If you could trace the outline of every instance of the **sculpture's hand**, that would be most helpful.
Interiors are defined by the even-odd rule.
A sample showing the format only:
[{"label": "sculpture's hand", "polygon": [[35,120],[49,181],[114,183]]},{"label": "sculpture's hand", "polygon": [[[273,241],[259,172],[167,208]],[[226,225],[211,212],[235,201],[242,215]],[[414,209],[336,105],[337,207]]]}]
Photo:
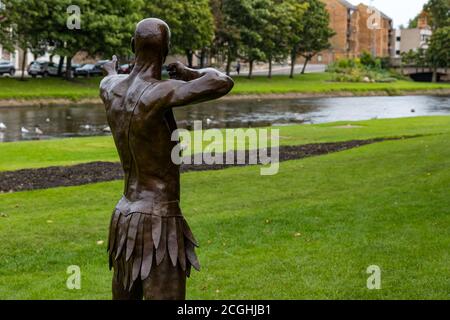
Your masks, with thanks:
[{"label": "sculpture's hand", "polygon": [[103,69],[106,71],[108,76],[115,75],[117,74],[117,64],[118,60],[116,55],[114,55],[111,61],[103,65]]},{"label": "sculpture's hand", "polygon": [[180,62],[176,62],[168,65],[167,68],[168,73],[170,78],[176,80],[189,81],[193,80],[198,77],[194,76],[194,71],[188,68]]}]

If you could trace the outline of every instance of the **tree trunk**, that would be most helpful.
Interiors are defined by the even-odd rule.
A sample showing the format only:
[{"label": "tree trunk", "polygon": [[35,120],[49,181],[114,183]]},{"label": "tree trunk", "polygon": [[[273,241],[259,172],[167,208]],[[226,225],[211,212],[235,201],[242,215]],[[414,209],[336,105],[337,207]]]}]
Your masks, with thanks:
[{"label": "tree trunk", "polygon": [[200,67],[203,68],[205,67],[205,61],[206,53],[205,49],[202,49],[200,59]]},{"label": "tree trunk", "polygon": [[269,71],[268,78],[271,79],[272,77],[272,57],[269,57]]},{"label": "tree trunk", "polygon": [[227,55],[226,72],[227,76],[230,76],[232,59],[231,54],[231,50],[228,50]]},{"label": "tree trunk", "polygon": [[27,48],[21,50],[23,50],[22,64],[22,68],[21,66],[22,70],[21,81],[24,81],[25,79],[25,70],[26,60],[27,52]]},{"label": "tree trunk", "polygon": [[301,74],[305,74],[306,69],[307,65],[311,58],[309,57],[305,57],[305,60],[302,71],[301,70]]},{"label": "tree trunk", "polygon": [[437,68],[433,68],[432,82],[435,83],[439,82],[438,81],[438,75]]},{"label": "tree trunk", "polygon": [[193,53],[191,49],[186,49],[186,54],[188,65],[188,67],[192,68],[193,66]]},{"label": "tree trunk", "polygon": [[229,56],[227,57],[226,72],[227,76],[230,76],[231,68],[231,57]]},{"label": "tree trunk", "polygon": [[296,61],[296,51],[294,48],[291,53],[291,66],[290,77],[291,79],[294,78],[295,65]]},{"label": "tree trunk", "polygon": [[253,69],[254,60],[250,60],[249,63],[249,70],[248,79],[252,79]]},{"label": "tree trunk", "polygon": [[58,77],[61,77],[62,73],[62,70],[64,62],[65,57],[61,56],[60,57],[58,67]]},{"label": "tree trunk", "polygon": [[72,57],[68,56],[67,58],[66,71],[66,77],[65,75],[66,80],[71,80],[72,78]]}]

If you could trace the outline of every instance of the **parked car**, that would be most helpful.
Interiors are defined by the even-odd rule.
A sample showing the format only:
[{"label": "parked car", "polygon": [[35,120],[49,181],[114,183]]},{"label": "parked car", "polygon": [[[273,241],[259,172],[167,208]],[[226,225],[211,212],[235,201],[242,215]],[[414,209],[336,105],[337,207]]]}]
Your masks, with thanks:
[{"label": "parked car", "polygon": [[133,68],[133,66],[129,64],[125,64],[118,67],[118,73],[121,74],[130,74]]},{"label": "parked car", "polygon": [[[52,76],[57,76],[58,74],[58,68],[59,66],[56,62],[53,66],[49,67],[49,74]],[[76,63],[72,63],[70,66],[71,71],[72,69],[72,74],[76,72],[74,71],[78,68],[81,68],[83,65]],[[61,70],[61,75],[64,77],[66,73],[67,67],[66,63],[65,65],[64,63],[63,66]]]},{"label": "parked car", "polygon": [[[48,75],[53,76],[58,76],[58,74],[59,64],[50,62],[48,65],[47,69]],[[64,71],[65,73],[66,67],[64,64],[61,71],[63,75]]]},{"label": "parked car", "polygon": [[79,68],[76,68],[74,74],[75,77],[82,76],[84,77],[97,76],[103,75],[103,70],[100,64],[86,64]]},{"label": "parked car", "polygon": [[[46,61],[34,61],[32,62],[31,62],[27,69],[28,74],[34,78],[38,76],[44,76],[42,77],[53,76],[58,76],[59,63],[55,63]],[[73,73],[74,73],[76,69],[82,67],[82,65],[78,64],[72,64],[71,67]],[[61,71],[61,76],[64,76],[66,72],[66,68],[67,68],[66,64],[63,64]]]},{"label": "parked car", "polygon": [[28,68],[28,74],[34,78],[36,78],[38,76],[46,77],[50,75],[48,68],[49,68],[49,62],[43,61],[33,61]]},{"label": "parked car", "polygon": [[109,60],[99,60],[95,65],[99,67],[101,67],[105,64],[111,61]]},{"label": "parked car", "polygon": [[0,60],[0,76],[4,74],[8,74],[13,77],[16,71],[14,66],[11,62],[4,60]]}]

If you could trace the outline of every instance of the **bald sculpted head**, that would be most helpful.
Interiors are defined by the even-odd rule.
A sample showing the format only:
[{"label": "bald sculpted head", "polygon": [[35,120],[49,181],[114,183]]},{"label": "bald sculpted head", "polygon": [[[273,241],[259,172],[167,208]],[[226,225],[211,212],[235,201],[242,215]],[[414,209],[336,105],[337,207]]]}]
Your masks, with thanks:
[{"label": "bald sculpted head", "polygon": [[157,56],[164,60],[168,54],[170,45],[170,39],[171,35],[169,26],[162,20],[154,18],[148,18],[140,21],[137,25],[134,37],[132,42],[133,50],[137,57],[141,56],[144,57],[155,57]]}]

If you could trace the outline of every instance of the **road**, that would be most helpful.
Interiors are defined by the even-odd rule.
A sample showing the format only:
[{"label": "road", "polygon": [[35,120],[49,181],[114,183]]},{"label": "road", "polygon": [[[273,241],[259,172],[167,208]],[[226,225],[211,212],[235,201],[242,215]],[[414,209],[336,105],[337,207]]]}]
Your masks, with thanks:
[{"label": "road", "polygon": [[[291,68],[288,64],[284,66],[274,66],[272,72],[273,75],[289,75],[291,70]],[[326,68],[326,65],[318,64],[309,64],[311,65],[307,65],[306,72],[307,73],[318,73],[325,72]],[[253,71],[253,75],[267,75],[269,71],[268,69],[257,69]],[[303,64],[300,64],[295,66],[295,74],[299,74],[303,68]],[[244,75],[242,76],[248,75],[248,70],[242,70],[240,74],[240,75]],[[232,71],[231,75],[236,75],[237,73]]]},{"label": "road", "polygon": [[[273,67],[272,74],[275,75],[289,75],[291,69],[289,65],[277,65]],[[306,73],[318,73],[325,72],[326,65],[318,64],[309,64],[306,69]],[[261,69],[256,69],[253,71],[253,75],[258,76],[263,76],[268,74],[268,69],[265,68]],[[295,74],[299,74],[303,68],[303,64],[295,65]],[[245,70],[241,70],[240,76],[244,76],[248,75],[248,70],[244,69]],[[16,71],[15,78],[20,78],[22,73],[21,71]],[[235,72],[231,72],[232,77],[238,74]],[[28,78],[28,75],[24,76]]]}]

